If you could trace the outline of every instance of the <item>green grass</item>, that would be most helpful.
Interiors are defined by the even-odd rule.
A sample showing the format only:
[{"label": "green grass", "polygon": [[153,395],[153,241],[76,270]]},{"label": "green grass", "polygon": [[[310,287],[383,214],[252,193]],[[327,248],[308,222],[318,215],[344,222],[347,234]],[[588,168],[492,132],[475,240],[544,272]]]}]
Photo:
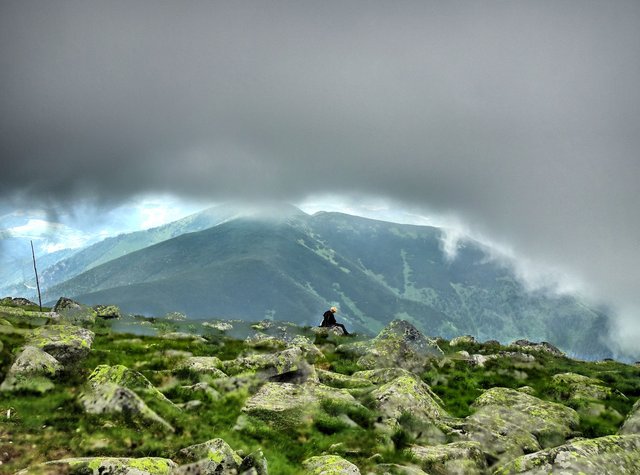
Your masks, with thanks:
[{"label": "green grass", "polygon": [[[373,402],[362,389],[358,395],[361,407],[325,400],[310,424],[285,432],[275,430],[264,424],[255,425],[241,432],[234,429],[249,394],[246,389],[222,394],[219,399],[203,399],[203,403],[196,411],[169,411],[164,405],[142,397],[176,429],[174,433],[160,433],[151,428],[140,430],[127,427],[122,418],[106,418],[84,414],[78,400],[85,381],[96,366],[121,364],[139,371],[176,404],[195,398],[179,387],[207,379],[192,371],[173,371],[179,358],[166,355],[168,350],[188,352],[196,356],[215,356],[223,360],[234,359],[247,349],[243,342],[222,336],[207,336],[207,341],[170,340],[159,337],[112,333],[109,324],[99,320],[91,329],[97,333],[91,352],[76,370],[63,376],[52,391],[42,396],[25,392],[0,394],[0,454],[7,453],[2,468],[8,474],[39,462],[73,456],[147,456],[170,457],[179,449],[220,436],[235,449],[249,453],[261,447],[268,461],[270,473],[286,475],[299,473],[301,461],[309,457],[327,452],[340,454],[360,467],[364,474],[376,464],[369,458],[377,453],[386,463],[400,463],[412,460],[404,449],[416,441],[410,413],[403,416],[401,429],[385,438],[373,429],[377,420]],[[640,368],[615,362],[582,362],[540,353],[534,363],[518,363],[508,359],[491,360],[482,368],[474,367],[456,356],[455,352],[464,349],[471,352],[494,352],[504,348],[471,344],[451,350],[444,340],[441,346],[446,349],[447,357],[425,369],[421,376],[442,399],[446,410],[454,417],[465,417],[473,412],[471,405],[483,390],[497,386],[517,389],[524,385],[532,387],[535,396],[571,406],[581,414],[579,430],[585,437],[596,437],[616,433],[624,415],[640,396]],[[610,398],[600,402],[601,414],[593,410],[593,401],[562,401],[562,393],[550,379],[555,373],[573,372],[600,379],[614,390]],[[31,326],[23,320],[18,328],[0,330],[0,377],[4,378],[17,352],[24,342],[22,330]],[[315,341],[324,348],[328,360],[321,365],[336,372],[349,375],[358,370],[357,357],[335,353],[335,344],[325,340]]]}]

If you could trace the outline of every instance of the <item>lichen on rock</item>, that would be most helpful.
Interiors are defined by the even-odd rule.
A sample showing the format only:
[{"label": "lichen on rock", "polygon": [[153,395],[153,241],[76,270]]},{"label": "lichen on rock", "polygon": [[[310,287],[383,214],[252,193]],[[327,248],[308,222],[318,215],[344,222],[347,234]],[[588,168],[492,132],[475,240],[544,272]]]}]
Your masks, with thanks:
[{"label": "lichen on rock", "polygon": [[640,398],[635,403],[632,408],[620,429],[618,433],[621,434],[636,434],[640,435]]},{"label": "lichen on rock", "polygon": [[466,441],[461,441],[448,444],[431,446],[413,446],[408,449],[411,455],[420,463],[421,467],[429,473],[436,474],[449,474],[458,473],[468,475],[480,475],[486,472],[487,464],[486,460],[480,444],[476,442]]},{"label": "lichen on rock", "polygon": [[312,457],[303,461],[304,475],[360,475],[360,471],[356,465],[337,455],[325,455]]},{"label": "lichen on rock", "polygon": [[16,358],[0,388],[1,391],[28,390],[43,393],[53,388],[54,384],[51,380],[57,376],[64,368],[55,358],[39,348],[32,346],[26,346]]},{"label": "lichen on rock", "polygon": [[32,334],[27,337],[27,344],[40,348],[51,355],[62,364],[66,367],[74,365],[87,356],[91,348],[95,334],[90,330],[76,326],[57,324],[39,327],[33,330]]},{"label": "lichen on rock", "polygon": [[122,416],[126,423],[135,427],[142,428],[155,427],[165,431],[174,432],[173,427],[155,412],[147,406],[145,402],[133,391],[112,382],[94,383],[88,386],[83,393],[79,396],[79,400],[85,411],[90,414],[113,416]]},{"label": "lichen on rock", "polygon": [[637,473],[640,466],[640,435],[612,435],[594,439],[584,439],[572,442],[553,448],[522,456],[499,467],[493,472],[497,475],[528,474],[534,475],[552,473],[625,475]]},{"label": "lichen on rock", "polygon": [[358,361],[358,365],[364,369],[368,369],[388,367],[398,367],[416,371],[422,370],[429,359],[442,357],[443,353],[436,343],[426,337],[410,323],[403,320],[394,320],[377,335],[364,349],[364,354]]},{"label": "lichen on rock", "polygon": [[83,457],[79,458],[70,458],[51,461],[36,465],[27,469],[20,471],[15,475],[27,475],[33,473],[54,473],[50,470],[54,470],[58,473],[72,473],[98,475],[170,475],[177,466],[172,460],[164,458],[154,457],[130,458],[125,457],[121,458],[115,457]]},{"label": "lichen on rock", "polygon": [[588,399],[601,400],[609,399],[613,391],[600,380],[574,373],[569,372],[553,375],[552,380],[557,388],[557,395],[563,399],[568,400]]},{"label": "lichen on rock", "polygon": [[180,450],[175,454],[174,459],[182,464],[190,464],[211,465],[212,461],[215,465],[215,471],[211,473],[237,473],[240,466],[243,460],[223,439],[217,438],[205,442],[187,447]]}]

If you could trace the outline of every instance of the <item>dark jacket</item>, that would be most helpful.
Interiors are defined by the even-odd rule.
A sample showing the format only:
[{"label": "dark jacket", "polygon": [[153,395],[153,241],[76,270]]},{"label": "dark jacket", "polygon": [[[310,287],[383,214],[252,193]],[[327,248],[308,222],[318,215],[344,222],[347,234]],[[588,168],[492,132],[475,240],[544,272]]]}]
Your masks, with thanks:
[{"label": "dark jacket", "polygon": [[330,327],[336,325],[336,320],[334,314],[329,310],[323,314],[323,320],[321,324],[321,327]]}]

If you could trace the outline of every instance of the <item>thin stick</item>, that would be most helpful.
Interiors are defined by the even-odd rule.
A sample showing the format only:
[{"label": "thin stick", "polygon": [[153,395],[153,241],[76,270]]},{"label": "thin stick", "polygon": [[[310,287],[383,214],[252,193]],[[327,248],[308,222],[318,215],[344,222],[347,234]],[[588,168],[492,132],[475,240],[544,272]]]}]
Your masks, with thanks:
[{"label": "thin stick", "polygon": [[42,312],[41,294],[40,291],[39,280],[37,271],[35,254],[34,250],[33,241],[30,241],[31,243],[32,254],[33,258],[34,270],[36,278],[36,282],[37,286],[39,303],[40,312]]}]

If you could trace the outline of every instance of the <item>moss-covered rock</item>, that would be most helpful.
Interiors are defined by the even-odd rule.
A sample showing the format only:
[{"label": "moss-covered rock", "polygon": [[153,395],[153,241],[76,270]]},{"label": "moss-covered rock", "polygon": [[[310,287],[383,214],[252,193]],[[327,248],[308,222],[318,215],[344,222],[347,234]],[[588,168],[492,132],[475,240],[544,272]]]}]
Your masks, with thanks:
[{"label": "moss-covered rock", "polygon": [[62,371],[63,367],[55,358],[39,348],[32,346],[26,346],[17,357],[10,369],[4,381],[0,387],[0,391],[28,390],[43,393],[53,388],[54,385],[51,379],[56,377],[58,373]]},{"label": "moss-covered rock", "polygon": [[220,399],[220,393],[206,382],[201,382],[193,385],[188,385],[180,386],[179,391],[181,394],[196,398],[203,401],[214,401]]},{"label": "moss-covered rock", "polygon": [[379,387],[371,393],[378,411],[385,417],[398,419],[404,414],[410,414],[416,418],[429,421],[441,420],[450,417],[440,404],[440,399],[431,389],[428,385],[412,375],[406,375],[397,378]]},{"label": "moss-covered rock", "polygon": [[95,310],[97,318],[108,319],[118,319],[122,317],[121,311],[119,307],[115,305],[97,305],[93,307],[94,312]]},{"label": "moss-covered rock", "polygon": [[307,475],[360,475],[360,471],[357,466],[351,463],[342,457],[334,455],[327,455],[323,456],[317,456],[307,459],[303,462],[304,474]]},{"label": "moss-covered rock", "polygon": [[81,458],[70,458],[46,462],[21,471],[17,475],[27,475],[44,473],[51,474],[53,469],[56,473],[62,474],[103,475],[170,475],[177,466],[173,461],[168,459],[155,457],[131,458],[101,457],[83,457]]},{"label": "moss-covered rock", "polygon": [[215,463],[215,469],[212,473],[238,473],[238,470],[243,460],[223,439],[217,438],[205,442],[187,447],[180,450],[175,454],[174,459],[182,464],[188,464],[205,465],[210,467]]},{"label": "moss-covered rock", "polygon": [[302,352],[303,356],[307,362],[311,363],[315,363],[326,360],[325,356],[322,352],[310,339],[305,336],[301,335],[297,335],[288,342],[288,347],[293,348],[298,347]]},{"label": "moss-covered rock", "polygon": [[127,425],[139,428],[154,428],[163,431],[173,432],[174,430],[171,425],[150,408],[146,404],[134,391],[111,382],[94,383],[87,386],[84,392],[80,393],[79,400],[85,411],[90,414],[102,415],[110,417],[122,418]]},{"label": "moss-covered rock", "polygon": [[254,334],[247,337],[244,342],[246,346],[253,348],[261,349],[274,350],[281,350],[285,348],[287,344],[284,340],[271,335],[266,334],[258,332]]},{"label": "moss-covered rock", "polygon": [[435,342],[427,338],[411,324],[403,320],[394,320],[377,335],[366,348],[365,353],[358,361],[358,365],[365,369],[392,367],[399,367],[419,372],[423,370],[425,365],[429,359],[443,357],[443,352]]},{"label": "moss-covered rock", "polygon": [[316,413],[322,410],[322,401],[329,401],[334,404],[338,404],[365,409],[345,390],[331,388],[322,384],[306,383],[301,385],[286,383],[265,383],[256,394],[247,400],[242,410],[247,415],[280,430],[288,430],[292,428],[306,426],[311,424]]},{"label": "moss-covered rock", "polygon": [[530,454],[520,457],[501,466],[493,472],[497,475],[525,474],[546,474],[550,473],[569,474],[593,474],[624,475],[637,473],[640,466],[640,435],[614,435],[593,439],[584,439],[568,443],[564,445]]},{"label": "moss-covered rock", "polygon": [[379,464],[374,467],[373,472],[377,475],[429,475],[421,469],[415,466],[386,463],[384,464]]},{"label": "moss-covered rock", "polygon": [[485,473],[487,467],[487,463],[483,452],[479,443],[475,442],[462,441],[448,444],[423,447],[424,446],[412,446],[409,450],[414,459],[420,463],[421,467],[429,473],[435,475],[447,475],[454,474],[477,475]]},{"label": "moss-covered rock", "polygon": [[251,473],[257,475],[268,475],[268,465],[267,460],[264,455],[261,449],[259,449],[245,456],[238,470],[239,474]]},{"label": "moss-covered rock", "polygon": [[63,365],[66,367],[75,365],[89,354],[95,335],[93,332],[87,329],[71,325],[57,325],[48,325],[36,328],[31,335],[27,337],[27,344],[40,348],[51,355]]},{"label": "moss-covered rock", "polygon": [[303,381],[310,378],[313,380],[317,379],[314,368],[309,365],[306,360],[303,351],[298,347],[291,347],[279,352],[264,354],[256,354],[238,358],[234,360],[223,361],[222,365],[224,372],[230,375],[234,375],[251,371],[257,374],[265,380],[269,379],[272,380],[285,382],[291,379],[298,381]]},{"label": "moss-covered rock", "polygon": [[204,356],[195,357],[191,356],[179,362],[176,367],[176,370],[187,370],[196,372],[200,374],[205,374],[213,378],[223,378],[227,376],[221,369],[222,362],[219,358],[211,356],[208,357]]},{"label": "moss-covered rock", "polygon": [[65,297],[61,297],[56,303],[52,310],[60,316],[61,323],[66,323],[74,325],[91,324],[95,323],[95,321],[97,314],[95,310],[87,305],[81,304]]},{"label": "moss-covered rock", "polygon": [[640,398],[635,403],[632,408],[620,429],[618,434],[636,434],[640,435]]},{"label": "moss-covered rock", "polygon": [[123,365],[116,365],[112,366],[106,365],[98,365],[90,375],[88,379],[89,384],[98,384],[113,383],[133,391],[144,399],[146,403],[152,403],[161,409],[170,410],[178,410],[177,406],[167,398],[143,375],[137,371],[130,369]]},{"label": "moss-covered rock", "polygon": [[518,351],[531,352],[541,352],[548,353],[554,356],[562,357],[566,356],[563,352],[553,345],[547,342],[542,342],[538,343],[529,341],[524,339],[513,341],[510,346],[514,348],[514,350]]},{"label": "moss-covered rock", "polygon": [[472,405],[477,411],[466,419],[465,430],[469,439],[480,443],[485,453],[497,460],[508,460],[526,453],[534,452],[542,448],[560,445],[569,437],[578,424],[579,416],[574,410],[560,404],[544,401],[528,394],[507,388],[493,388],[484,392]]},{"label": "moss-covered rock", "polygon": [[371,387],[373,383],[369,380],[361,377],[349,376],[325,370],[317,369],[316,372],[321,383],[332,387],[350,389]]},{"label": "moss-covered rock", "polygon": [[553,375],[552,380],[557,389],[557,395],[563,399],[569,400],[586,399],[604,400],[610,398],[612,394],[612,390],[608,387],[600,380],[574,373],[569,372]]}]

